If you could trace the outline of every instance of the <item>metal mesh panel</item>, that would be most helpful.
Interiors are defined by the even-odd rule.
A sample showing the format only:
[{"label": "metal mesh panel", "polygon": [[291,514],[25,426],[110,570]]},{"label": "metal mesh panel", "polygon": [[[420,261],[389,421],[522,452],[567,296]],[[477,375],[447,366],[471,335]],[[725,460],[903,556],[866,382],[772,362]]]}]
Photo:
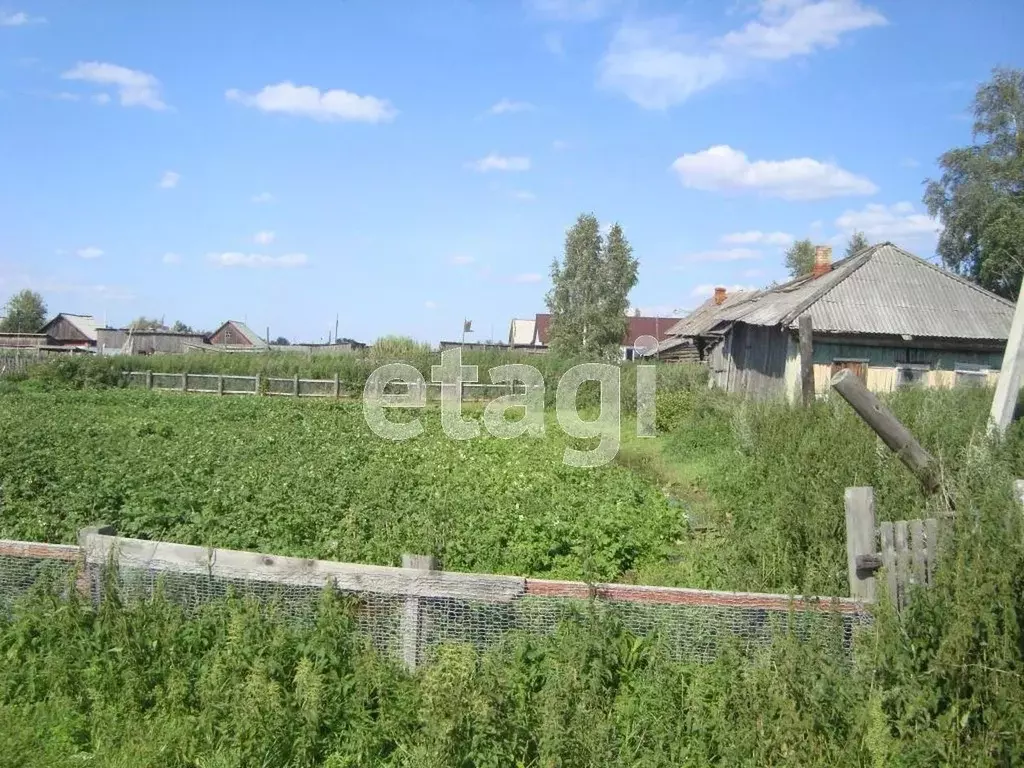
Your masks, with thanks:
[{"label": "metal mesh panel", "polygon": [[223,379],[224,394],[256,394],[256,378],[245,376],[231,376],[225,375]]},{"label": "metal mesh panel", "polygon": [[[484,651],[514,632],[542,635],[554,633],[563,621],[584,621],[592,614],[614,617],[636,635],[658,634],[676,659],[712,661],[726,645],[748,650],[766,645],[781,629],[805,637],[816,628],[839,633],[845,646],[850,648],[856,627],[869,623],[871,617],[861,606],[850,601],[793,601],[782,595],[752,595],[625,586],[520,580],[524,592],[509,599],[506,582],[480,575],[479,597],[431,596],[418,587],[402,593],[354,588],[338,590],[356,599],[358,625],[377,649],[411,666],[429,660],[438,646],[449,643],[467,644]],[[215,599],[234,594],[274,603],[278,611],[298,622],[311,620],[325,584],[337,584],[327,572],[317,583],[306,571],[269,575],[226,567],[219,574],[205,573],[195,557],[180,571],[168,561],[156,559],[142,567],[130,558],[111,569],[112,561],[97,562],[90,558],[77,582],[74,577],[82,558],[77,547],[6,542],[0,545],[0,610],[44,580],[88,593],[95,602],[101,599],[106,578],[114,579],[123,601],[148,600],[158,591],[190,612]],[[383,569],[415,578],[418,574],[437,573]],[[211,563],[228,552],[209,550]],[[492,590],[488,588],[486,578],[496,581]],[[311,567],[317,561],[301,561]]]},{"label": "metal mesh panel", "polygon": [[188,374],[188,390],[194,392],[210,392],[215,393],[219,391],[218,386],[219,375],[206,374]]},{"label": "metal mesh panel", "polygon": [[293,378],[279,378],[269,377],[267,380],[266,394],[273,395],[293,395],[295,383]]},{"label": "metal mesh panel", "polygon": [[299,379],[299,390],[300,396],[309,396],[330,397],[334,396],[334,380],[323,380]]},{"label": "metal mesh panel", "polygon": [[175,374],[159,373],[153,372],[153,387],[159,389],[180,389],[182,385],[182,374]]}]

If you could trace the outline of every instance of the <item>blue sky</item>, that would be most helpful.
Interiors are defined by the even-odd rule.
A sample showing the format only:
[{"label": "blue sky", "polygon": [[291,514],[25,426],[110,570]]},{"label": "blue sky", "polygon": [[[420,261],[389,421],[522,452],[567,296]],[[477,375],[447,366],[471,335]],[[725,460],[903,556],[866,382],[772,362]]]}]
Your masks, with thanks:
[{"label": "blue sky", "polygon": [[853,228],[932,257],[937,229],[919,202],[940,153],[971,140],[967,104],[994,65],[1023,65],[1024,4],[1012,2],[801,0],[720,3],[631,0],[435,0],[431,3],[348,0],[303,4],[178,2],[165,4],[0,0],[0,297],[27,286],[42,291],[52,310],[90,313],[119,325],[143,313],[210,329],[229,317],[296,340],[322,341],[338,316],[341,334],[367,341],[393,332],[428,341],[458,337],[463,317],[472,318],[479,339],[506,336],[509,320],[543,311],[551,260],[560,255],[565,230],[583,210],[622,224],[641,264],[633,305],[664,314],[694,306],[717,284],[758,286],[783,277],[782,250],[793,236],[834,244],[838,256]]}]

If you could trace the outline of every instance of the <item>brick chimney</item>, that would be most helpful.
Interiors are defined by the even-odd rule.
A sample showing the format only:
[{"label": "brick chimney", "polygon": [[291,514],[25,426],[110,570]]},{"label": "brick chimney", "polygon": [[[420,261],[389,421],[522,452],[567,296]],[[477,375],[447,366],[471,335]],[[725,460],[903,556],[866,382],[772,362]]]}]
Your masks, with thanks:
[{"label": "brick chimney", "polygon": [[812,271],[812,275],[815,279],[827,273],[832,269],[831,258],[831,254],[832,248],[829,246],[819,245],[815,247],[815,256]]},{"label": "brick chimney", "polygon": [[727,295],[727,289],[724,287],[716,287],[714,291],[714,302],[716,305],[720,305],[726,301]]}]

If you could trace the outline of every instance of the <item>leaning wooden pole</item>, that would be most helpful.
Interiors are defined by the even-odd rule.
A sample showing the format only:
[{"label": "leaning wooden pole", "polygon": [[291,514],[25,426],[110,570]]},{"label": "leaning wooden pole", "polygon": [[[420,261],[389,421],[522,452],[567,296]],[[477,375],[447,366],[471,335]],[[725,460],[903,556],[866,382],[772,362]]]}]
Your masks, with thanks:
[{"label": "leaning wooden pole", "polygon": [[874,394],[867,389],[853,371],[844,369],[831,378],[831,385],[918,478],[927,492],[934,493],[940,486],[937,463],[933,456],[924,449],[911,433]]},{"label": "leaning wooden pole", "polygon": [[799,318],[799,346],[802,398],[803,407],[808,407],[813,405],[815,399],[813,361],[813,342],[812,319],[810,315],[804,315]]},{"label": "leaning wooden pole", "polygon": [[991,409],[988,427],[988,435],[1003,435],[1012,420],[1020,389],[1022,373],[1024,369],[1024,299],[1024,281],[1022,281],[1021,292],[1018,298],[1004,355]]}]

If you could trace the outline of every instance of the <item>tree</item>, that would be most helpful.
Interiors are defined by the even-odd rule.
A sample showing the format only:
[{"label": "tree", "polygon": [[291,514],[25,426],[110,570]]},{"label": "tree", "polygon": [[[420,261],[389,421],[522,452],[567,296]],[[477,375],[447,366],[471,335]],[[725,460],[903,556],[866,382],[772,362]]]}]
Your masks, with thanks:
[{"label": "tree", "polygon": [[192,327],[177,319],[168,330],[173,333],[191,334],[195,333]]},{"label": "tree", "polygon": [[581,214],[566,234],[563,261],[554,260],[551,270],[552,287],[545,298],[552,317],[549,333],[550,345],[555,353],[570,356],[584,356],[596,359],[618,357],[619,349],[628,326],[628,295],[637,282],[638,261],[632,256],[632,249],[618,224],[612,227],[606,240],[602,237],[597,219],[591,214]]},{"label": "tree", "polygon": [[870,244],[863,232],[859,231],[855,231],[850,237],[846,249],[845,256],[849,257],[870,246]]},{"label": "tree", "polygon": [[810,273],[813,267],[815,258],[815,248],[810,239],[803,239],[793,243],[785,254],[785,265],[791,277],[796,277]]},{"label": "tree", "polygon": [[167,328],[160,319],[152,318],[148,318],[144,316],[140,316],[131,322],[128,327],[133,330],[167,331]]},{"label": "tree", "polygon": [[286,346],[291,345],[289,341],[286,337],[280,336],[273,341],[273,345],[282,346]]},{"label": "tree", "polygon": [[947,267],[1005,297],[1016,298],[1024,271],[1024,70],[999,68],[993,71],[991,79],[977,88],[972,107],[974,120],[971,146],[952,149],[938,158],[942,174],[939,180],[927,180],[923,200],[930,214],[938,217],[944,227],[936,249]]},{"label": "tree", "polygon": [[0,321],[0,332],[17,333],[37,333],[46,322],[46,307],[41,295],[28,289],[24,289],[10,298],[5,307],[4,316]]}]

